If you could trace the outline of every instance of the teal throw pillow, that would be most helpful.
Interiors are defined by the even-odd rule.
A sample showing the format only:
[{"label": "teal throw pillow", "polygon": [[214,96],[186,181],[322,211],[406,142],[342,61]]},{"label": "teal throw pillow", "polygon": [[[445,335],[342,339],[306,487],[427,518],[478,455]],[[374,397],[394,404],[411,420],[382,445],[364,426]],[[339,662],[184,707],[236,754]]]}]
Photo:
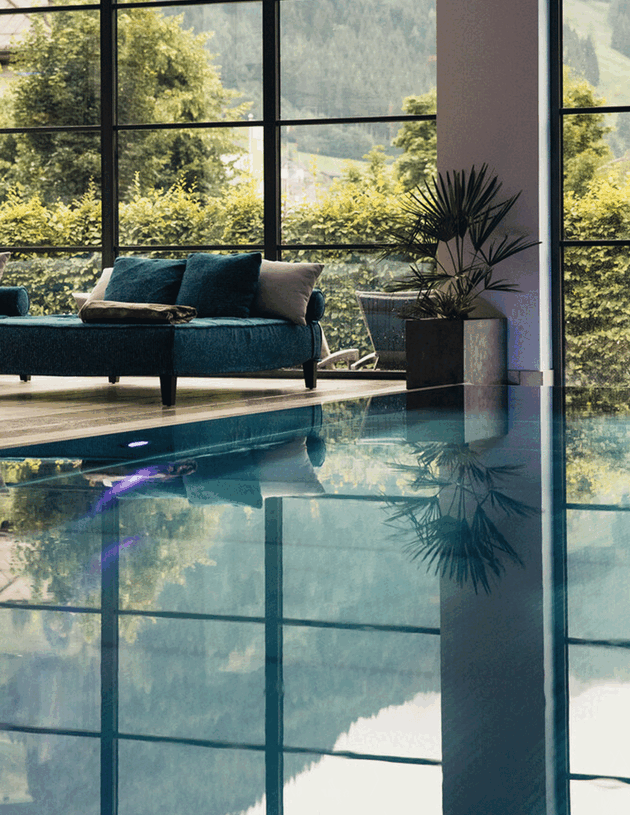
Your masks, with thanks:
[{"label": "teal throw pillow", "polygon": [[198,317],[248,317],[258,285],[262,254],[258,252],[226,255],[202,253],[189,254],[176,304],[192,306],[197,310]]},{"label": "teal throw pillow", "polygon": [[134,303],[151,303],[171,305],[175,304],[186,266],[186,259],[127,257],[122,256],[116,259],[103,299],[110,301]]}]

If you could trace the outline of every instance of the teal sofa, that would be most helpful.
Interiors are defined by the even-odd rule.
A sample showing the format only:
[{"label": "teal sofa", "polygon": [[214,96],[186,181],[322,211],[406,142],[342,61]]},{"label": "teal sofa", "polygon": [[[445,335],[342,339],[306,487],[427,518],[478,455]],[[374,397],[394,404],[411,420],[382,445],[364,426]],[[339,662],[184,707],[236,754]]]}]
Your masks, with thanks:
[{"label": "teal sofa", "polygon": [[[0,374],[17,374],[26,382],[32,375],[61,376],[104,376],[115,382],[122,376],[158,376],[160,381],[162,405],[175,405],[177,377],[206,377],[302,366],[306,388],[316,388],[317,363],[320,357],[322,337],[319,321],[324,312],[324,298],[320,290],[311,287],[302,325],[279,316],[265,316],[265,309],[260,306],[246,309],[249,316],[198,316],[188,322],[174,324],[86,323],[76,314],[30,316],[28,291],[20,287],[0,287]],[[112,300],[111,291],[120,296],[120,291],[107,287],[105,300]],[[155,293],[149,292],[147,302],[154,302]],[[248,261],[250,268],[255,268],[256,262]],[[258,276],[253,291],[258,292]]]}]

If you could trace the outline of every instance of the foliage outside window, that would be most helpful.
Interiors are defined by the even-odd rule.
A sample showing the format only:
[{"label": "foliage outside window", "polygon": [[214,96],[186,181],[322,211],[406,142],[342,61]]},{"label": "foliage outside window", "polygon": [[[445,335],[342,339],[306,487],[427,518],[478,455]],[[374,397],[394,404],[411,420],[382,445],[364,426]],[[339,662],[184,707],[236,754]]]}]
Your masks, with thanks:
[{"label": "foliage outside window", "polygon": [[[436,172],[435,90],[416,94],[434,83],[435,22],[433,0],[398,0],[392,9],[370,1],[365,8],[333,1],[297,3],[286,1],[281,8],[283,119],[311,123],[283,128],[282,173],[299,179],[281,192],[283,258],[325,257],[326,271],[320,283],[327,296],[326,334],[331,347],[350,346],[372,351],[354,296],[354,290],[379,287],[392,275],[373,246],[387,240],[387,228],[403,191]],[[189,251],[188,246],[222,252],[260,248],[264,243],[261,104],[262,100],[261,3],[254,2],[170,7],[118,8],[116,19],[118,253]],[[0,142],[0,242],[13,253],[2,283],[28,286],[34,314],[74,310],[71,291],[90,289],[101,267],[103,183],[101,175],[101,123],[104,90],[101,86],[98,9],[30,12],[26,32],[12,44],[1,90],[4,112]],[[348,48],[347,38],[352,30],[373,48],[375,63],[387,61],[388,71],[356,71],[357,52]],[[396,122],[397,115],[434,117]],[[304,49],[312,51],[308,72],[304,66]],[[420,65],[410,81],[407,65]],[[332,29],[323,25],[328,18],[338,21]],[[348,245],[348,249],[327,250],[329,245]],[[351,26],[361,11],[361,26]]]}]

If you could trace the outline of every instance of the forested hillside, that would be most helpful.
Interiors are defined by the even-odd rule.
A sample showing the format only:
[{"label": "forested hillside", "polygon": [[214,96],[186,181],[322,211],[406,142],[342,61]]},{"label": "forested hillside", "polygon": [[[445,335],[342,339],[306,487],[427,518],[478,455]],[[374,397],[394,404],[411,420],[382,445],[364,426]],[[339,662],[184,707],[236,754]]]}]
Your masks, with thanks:
[{"label": "forested hillside", "polygon": [[[281,4],[282,118],[289,119],[400,114],[404,97],[426,93],[435,87],[435,0],[399,0],[393,5],[373,0],[288,0]],[[208,10],[204,6],[186,9],[184,27],[192,27],[196,33],[214,31],[207,47],[216,57],[224,87],[238,90],[251,105],[250,113],[257,119],[262,113],[260,10],[257,4],[224,4]],[[376,144],[391,145],[392,130],[380,124],[361,129],[330,126],[313,128],[309,134],[300,133],[300,150],[359,160]]]}]

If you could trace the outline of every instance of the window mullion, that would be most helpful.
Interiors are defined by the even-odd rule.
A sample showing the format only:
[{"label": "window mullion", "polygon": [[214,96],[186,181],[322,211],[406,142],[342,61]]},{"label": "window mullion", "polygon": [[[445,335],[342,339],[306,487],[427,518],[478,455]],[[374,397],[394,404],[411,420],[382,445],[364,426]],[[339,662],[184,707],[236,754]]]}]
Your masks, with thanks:
[{"label": "window mullion", "polygon": [[118,240],[118,201],[117,178],[117,143],[116,124],[117,120],[116,101],[116,20],[112,0],[102,0],[101,7],[101,128],[102,228],[102,266],[113,266]]},{"label": "window mullion", "polygon": [[271,260],[277,259],[280,234],[280,214],[281,210],[280,193],[280,167],[281,153],[279,119],[280,115],[280,37],[279,0],[262,0],[263,40],[262,44],[263,80],[264,198],[264,256]]}]

